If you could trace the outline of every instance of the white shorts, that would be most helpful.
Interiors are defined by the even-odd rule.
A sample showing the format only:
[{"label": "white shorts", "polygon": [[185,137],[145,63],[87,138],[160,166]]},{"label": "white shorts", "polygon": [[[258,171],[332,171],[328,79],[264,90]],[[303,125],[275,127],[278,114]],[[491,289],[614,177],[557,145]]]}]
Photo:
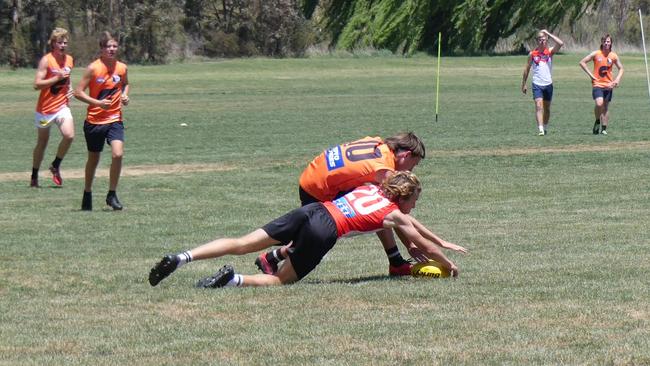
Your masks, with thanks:
[{"label": "white shorts", "polygon": [[49,128],[54,122],[59,128],[66,118],[72,120],[72,116],[71,111],[66,105],[57,112],[53,114],[42,114],[38,112],[35,113],[35,124],[36,128]]}]

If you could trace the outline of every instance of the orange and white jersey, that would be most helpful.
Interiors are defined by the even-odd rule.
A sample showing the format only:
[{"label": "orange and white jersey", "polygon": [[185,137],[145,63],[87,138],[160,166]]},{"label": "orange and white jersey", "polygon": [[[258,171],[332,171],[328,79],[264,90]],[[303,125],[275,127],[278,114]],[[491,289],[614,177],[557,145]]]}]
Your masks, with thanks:
[{"label": "orange and white jersey", "polygon": [[336,224],[338,233],[338,237],[344,237],[382,230],[384,218],[392,212],[399,209],[399,207],[382,195],[378,187],[374,185],[366,185],[357,188],[345,195],[333,201],[323,202],[324,205],[333,218]]},{"label": "orange and white jersey", "polygon": [[[54,114],[69,104],[69,101],[67,95],[70,89],[70,78],[66,78],[47,88],[41,88],[36,108],[36,112],[45,115],[49,115]],[[63,71],[71,71],[73,67],[73,60],[72,56],[66,54],[64,61],[61,65],[51,53],[45,55],[47,62],[47,69],[44,79],[48,79]]]},{"label": "orange and white jersey", "polygon": [[125,83],[127,70],[126,64],[116,61],[115,66],[113,70],[109,70],[105,64],[99,58],[88,66],[92,71],[92,76],[89,85],[89,97],[100,100],[111,99],[111,104],[109,108],[103,109],[98,106],[89,105],[87,109],[87,115],[86,120],[92,124],[106,124],[114,122],[122,121],[122,105],[121,98],[123,90],[126,85]]},{"label": "orange and white jersey", "polygon": [[593,70],[593,75],[597,78],[594,80],[592,80],[593,87],[604,88],[609,88],[610,84],[613,80],[612,75],[612,67],[616,62],[618,58],[616,53],[610,51],[606,57],[601,50],[598,50],[593,58],[594,69]]},{"label": "orange and white jersey", "polygon": [[300,186],[312,196],[322,202],[333,200],[341,192],[349,191],[365,183],[375,183],[377,172],[381,170],[395,171],[395,157],[393,153],[380,137],[366,137],[362,139],[348,143],[331,147],[326,150],[312,161],[303,172],[299,181]]}]

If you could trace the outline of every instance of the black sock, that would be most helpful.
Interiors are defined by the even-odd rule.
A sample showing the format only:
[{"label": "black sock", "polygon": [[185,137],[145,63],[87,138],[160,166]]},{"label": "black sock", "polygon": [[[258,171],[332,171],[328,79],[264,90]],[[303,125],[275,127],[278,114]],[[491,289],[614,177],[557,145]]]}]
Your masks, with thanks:
[{"label": "black sock", "polygon": [[594,125],[599,125],[600,124],[600,120],[598,119],[596,119]]},{"label": "black sock", "polygon": [[52,166],[56,169],[58,169],[60,166],[62,159],[57,156],[54,160],[53,159]]},{"label": "black sock", "polygon": [[31,179],[36,179],[38,178],[38,174],[39,170],[38,168],[33,168],[32,171]]},{"label": "black sock", "polygon": [[606,125],[602,125],[601,127],[601,131],[605,131],[607,128],[607,126]]},{"label": "black sock", "polygon": [[279,249],[276,249],[266,253],[266,258],[269,263],[273,263],[277,264],[283,260],[285,259],[283,255],[282,254],[281,248],[277,248]]},{"label": "black sock", "polygon": [[401,255],[397,246],[385,250],[387,256],[389,261],[390,265],[396,267],[402,265],[407,262]]},{"label": "black sock", "polygon": [[116,196],[116,191],[112,190],[109,190],[107,196],[107,197]]}]

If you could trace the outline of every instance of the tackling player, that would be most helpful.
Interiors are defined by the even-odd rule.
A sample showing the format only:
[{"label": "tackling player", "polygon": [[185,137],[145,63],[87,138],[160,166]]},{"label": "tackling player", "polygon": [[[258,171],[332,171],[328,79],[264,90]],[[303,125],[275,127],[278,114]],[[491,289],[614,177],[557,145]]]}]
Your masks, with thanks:
[{"label": "tackling player", "polygon": [[371,185],[362,186],[333,201],[311,203],[294,210],[272,221],[261,228],[239,238],[227,238],[217,239],[191,250],[175,255],[167,255],[150,270],[149,282],[153,287],[181,266],[194,260],[200,260],[220,257],[224,255],[243,255],[267,248],[273,245],[292,243],[293,250],[288,253],[288,257],[275,274],[240,275],[235,273],[232,266],[226,265],[213,275],[199,281],[196,286],[206,288],[214,288],[228,286],[267,286],[293,283],[303,278],[315,268],[340,237],[386,229],[393,229],[401,233],[407,240],[415,245],[429,258],[436,260],[455,277],[459,274],[457,266],[446,257],[438,247],[450,248],[465,253],[466,248],[444,241],[431,232],[409,214],[415,206],[421,191],[420,183],[415,175],[407,171],[401,171],[393,174],[379,186]]}]

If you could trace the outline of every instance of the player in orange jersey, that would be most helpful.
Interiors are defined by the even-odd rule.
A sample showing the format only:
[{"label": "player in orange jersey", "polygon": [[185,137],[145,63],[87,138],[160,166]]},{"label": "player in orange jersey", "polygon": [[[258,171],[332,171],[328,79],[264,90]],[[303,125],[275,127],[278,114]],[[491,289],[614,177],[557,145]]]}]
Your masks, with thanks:
[{"label": "player in orange jersey", "polygon": [[55,158],[49,167],[54,184],[61,186],[63,181],[60,172],[60,164],[70,147],[74,138],[74,129],[73,118],[68,105],[72,92],[70,86],[70,74],[73,67],[73,58],[65,53],[68,42],[68,30],[61,28],[55,28],[51,33],[49,40],[51,52],[43,56],[39,62],[34,83],[34,89],[40,91],[35,114],[35,125],[37,129],[37,142],[33,152],[33,163],[30,187],[39,187],[38,174],[50,136],[50,128],[54,123],[59,129],[63,138],[59,144]]},{"label": "player in orange jersey", "polygon": [[[591,132],[595,135],[601,134],[607,136],[607,129],[609,121],[609,105],[613,96],[613,89],[619,86],[622,77],[624,73],[623,66],[619,57],[616,53],[612,51],[612,40],[611,35],[607,34],[601,38],[601,44],[600,49],[589,54],[580,61],[579,65],[590,78],[592,82],[592,94],[595,104],[594,110],[595,118],[595,122]],[[618,68],[617,77],[613,79],[612,70],[614,64]],[[589,71],[586,62],[593,61],[593,72]]]},{"label": "player in orange jersey", "polygon": [[[548,132],[548,127],[550,116],[550,110],[553,93],[552,68],[552,61],[553,57],[563,45],[563,41],[543,28],[537,35],[538,47],[529,53],[526,64],[524,69],[521,87],[522,92],[526,95],[527,91],[526,83],[531,67],[533,68],[532,83],[532,89],[536,112],[536,120],[538,128],[538,136],[545,136]],[[555,43],[554,47],[548,47],[548,37],[552,38]]]},{"label": "player in orange jersey", "polygon": [[[86,140],[88,152],[88,157],[85,169],[85,183],[81,210],[92,211],[92,185],[104,143],[110,144],[112,152],[112,158],[109,176],[109,190],[105,202],[114,210],[121,210],[123,207],[117,196],[116,191],[121,172],[124,147],[124,131],[122,111],[122,107],[129,104],[129,88],[126,64],[117,60],[118,42],[109,32],[102,32],[99,43],[101,51],[100,57],[88,66],[74,92],[76,98],[88,104],[87,115],[84,125],[84,133]],[[84,92],[88,87],[89,93]]]},{"label": "player in orange jersey", "polygon": [[291,211],[256,230],[239,238],[227,238],[217,239],[191,250],[174,255],[167,255],[150,270],[149,282],[153,287],[181,266],[193,260],[216,258],[226,255],[243,255],[267,248],[273,245],[292,243],[293,249],[275,274],[240,275],[235,273],[232,266],[226,265],[216,273],[197,282],[197,287],[210,288],[229,286],[264,286],[288,284],[302,279],[316,267],[327,253],[336,243],[338,238],[385,229],[398,231],[430,258],[436,260],[455,277],[459,274],[457,266],[446,257],[439,247],[452,247],[461,252],[466,252],[465,248],[447,242],[435,235],[410,215],[419,197],[421,189],[420,183],[415,175],[407,171],[399,171],[392,175],[379,186],[372,185],[362,186],[333,201],[315,202]]},{"label": "player in orange jersey", "polygon": [[[365,183],[381,183],[395,171],[412,170],[425,156],[425,147],[421,140],[413,133],[403,133],[384,139],[377,137],[367,137],[353,142],[332,146],[312,160],[302,174],[299,181],[299,196],[303,206],[313,202],[321,202],[330,201]],[[411,264],[401,256],[392,231],[385,230],[377,233],[383,246],[389,261],[389,275],[410,275]],[[287,257],[290,246],[285,246],[266,253],[262,253],[254,262],[263,273],[272,274],[277,270],[279,263]],[[412,257],[419,261],[427,261],[426,257],[420,253],[415,245],[401,238]]]}]

